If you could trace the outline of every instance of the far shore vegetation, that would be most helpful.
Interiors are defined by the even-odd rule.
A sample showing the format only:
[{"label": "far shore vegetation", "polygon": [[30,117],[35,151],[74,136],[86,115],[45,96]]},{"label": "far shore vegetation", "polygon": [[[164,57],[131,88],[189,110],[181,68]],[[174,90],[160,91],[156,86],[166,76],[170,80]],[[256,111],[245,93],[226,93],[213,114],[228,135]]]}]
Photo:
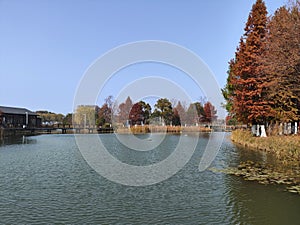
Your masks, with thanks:
[{"label": "far shore vegetation", "polygon": [[113,96],[106,97],[104,104],[101,107],[97,106],[92,106],[82,105],[78,106],[73,116],[73,124],[76,124],[88,126],[96,126],[100,128],[113,128],[120,131],[120,132],[130,128],[136,133],[145,132],[149,129],[149,125],[154,126],[167,126],[169,130],[173,129],[181,129],[176,127],[184,126],[185,127],[202,125],[207,126],[211,125],[212,122],[217,120],[217,112],[214,106],[209,101],[203,102],[195,102],[188,105],[176,100],[170,100],[166,98],[159,98],[153,108],[149,104],[143,101],[133,102],[129,95],[125,101],[126,102],[118,103],[113,101]]},{"label": "far shore vegetation", "polygon": [[[166,128],[166,132],[175,133],[179,133],[183,131],[191,132],[194,131],[211,131],[210,127],[217,122],[217,111],[214,105],[207,101],[203,100],[188,104],[174,99],[170,100],[166,98],[162,98],[158,99],[153,110],[149,103],[143,101],[133,102],[129,95],[124,102],[119,103],[113,100],[113,96],[108,96],[105,100],[103,106],[91,105],[78,105],[74,113],[68,113],[67,115],[59,114],[43,110],[36,111],[40,118],[42,126],[47,127],[55,127],[59,128],[64,126],[71,127],[108,129],[112,129],[117,132],[124,133],[137,133],[160,132]],[[220,122],[224,123],[224,119]]]}]

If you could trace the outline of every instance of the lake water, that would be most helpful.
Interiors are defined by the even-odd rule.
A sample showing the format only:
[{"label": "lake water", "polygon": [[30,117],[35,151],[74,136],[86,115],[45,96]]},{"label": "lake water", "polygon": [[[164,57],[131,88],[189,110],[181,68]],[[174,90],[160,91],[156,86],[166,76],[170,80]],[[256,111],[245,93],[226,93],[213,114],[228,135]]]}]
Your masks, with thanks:
[{"label": "lake water", "polygon": [[[124,186],[110,181],[102,177],[89,167],[83,158],[77,146],[73,135],[45,135],[11,139],[2,141],[0,147],[0,224],[129,224],[300,224],[300,196],[289,193],[284,191],[284,186],[276,185],[265,186],[236,177],[220,173],[214,173],[208,170],[200,173],[197,167],[210,134],[201,134],[196,150],[188,164],[180,171],[169,179],[153,185],[141,187]],[[135,158],[135,153],[118,143],[114,134],[102,134],[101,138],[113,155],[133,164],[141,162],[145,164],[156,162],[168,156],[179,139],[179,135],[167,135],[158,151],[139,152]],[[211,166],[221,168],[237,165],[240,161],[248,159],[257,160],[268,160],[266,155],[237,148],[229,140],[230,134],[226,134],[222,147]]]}]

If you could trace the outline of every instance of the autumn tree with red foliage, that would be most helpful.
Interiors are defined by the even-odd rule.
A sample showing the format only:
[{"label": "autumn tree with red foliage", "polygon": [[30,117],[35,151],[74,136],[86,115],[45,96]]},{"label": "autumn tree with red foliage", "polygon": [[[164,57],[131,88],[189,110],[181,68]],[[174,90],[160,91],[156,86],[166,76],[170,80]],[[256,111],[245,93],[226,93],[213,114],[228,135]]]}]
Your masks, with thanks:
[{"label": "autumn tree with red foliage", "polygon": [[240,45],[236,54],[235,62],[232,62],[231,69],[234,78],[231,80],[232,84],[235,88],[235,93],[233,97],[233,110],[240,121],[253,124],[260,123],[264,123],[268,117],[272,116],[272,111],[268,97],[267,91],[268,87],[268,76],[264,73],[264,69],[261,58],[266,50],[267,18],[267,12],[265,4],[262,0],[257,0],[253,6],[247,22],[246,24],[244,36],[240,39]]},{"label": "autumn tree with red foliage", "polygon": [[97,125],[100,126],[111,126],[113,114],[114,114],[114,108],[113,96],[109,95],[105,100],[105,103],[99,108],[97,110],[98,114]]},{"label": "autumn tree with red foliage", "polygon": [[230,61],[227,82],[226,86],[222,90],[223,95],[227,102],[225,105],[231,117],[241,122],[249,124],[266,124],[299,121],[300,111],[300,87],[299,83],[300,79],[300,1],[298,0],[288,6],[285,6],[278,9],[273,16],[267,19],[267,13],[265,5],[262,0],[257,0],[253,6],[246,25],[244,36],[242,37],[234,59]]},{"label": "autumn tree with red foliage", "polygon": [[129,114],[133,105],[131,98],[128,96],[124,103],[121,103],[119,106],[119,110],[118,114],[119,122],[121,123],[125,123],[128,119],[129,121]]},{"label": "autumn tree with red foliage", "polygon": [[217,115],[217,110],[215,108],[210,102],[206,102],[204,105],[204,115],[202,119],[203,122],[211,123],[215,120],[217,119],[216,113]]},{"label": "autumn tree with red foliage", "polygon": [[129,114],[129,118],[131,122],[132,125],[138,124],[138,125],[142,124],[144,118],[143,117],[143,113],[141,104],[139,102],[134,104],[133,105],[131,109]]},{"label": "autumn tree with red foliage", "polygon": [[262,0],[257,0],[253,6],[248,18],[245,29],[245,32],[241,40],[234,59],[230,61],[227,89],[227,93],[223,91],[223,95],[229,100],[231,113],[233,115],[240,121],[244,123],[250,123],[254,124],[259,123],[264,123],[270,116],[271,118],[273,112],[269,102],[268,87],[269,86],[268,77],[265,73],[264,66],[262,62],[262,57],[266,50],[267,20],[267,10],[265,4]]},{"label": "autumn tree with red foliage", "polygon": [[106,103],[104,103],[100,108],[98,114],[98,122],[97,122],[99,126],[103,126],[106,125],[111,124],[112,112],[112,111],[108,104]]},{"label": "autumn tree with red foliage", "polygon": [[175,108],[173,108],[173,114],[172,121],[172,125],[176,126],[180,126],[181,124],[181,118],[177,109]]},{"label": "autumn tree with red foliage", "polygon": [[274,121],[286,122],[297,121],[299,116],[299,106],[300,88],[299,84],[300,72],[300,18],[299,1],[298,6],[294,5],[289,9],[286,7],[280,7],[271,18],[267,28],[269,29],[267,43],[268,50],[265,54],[263,60],[265,67],[265,72],[270,77],[271,85],[269,93],[269,98],[273,100],[271,105],[274,110]]},{"label": "autumn tree with red foliage", "polygon": [[139,101],[138,103],[133,104],[129,114],[130,123],[133,125],[149,124],[147,123],[149,123],[148,119],[149,120],[151,112],[151,106],[143,101]]}]

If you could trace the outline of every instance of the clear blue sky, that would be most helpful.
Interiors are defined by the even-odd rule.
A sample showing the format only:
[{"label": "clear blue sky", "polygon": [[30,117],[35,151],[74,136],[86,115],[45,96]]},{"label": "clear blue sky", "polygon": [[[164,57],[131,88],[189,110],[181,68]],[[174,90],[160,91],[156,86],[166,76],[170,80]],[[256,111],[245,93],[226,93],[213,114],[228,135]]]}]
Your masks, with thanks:
[{"label": "clear blue sky", "polygon": [[[82,76],[92,62],[109,50],[125,43],[144,40],[162,40],[176,43],[189,49],[201,57],[214,73],[219,84],[223,88],[227,75],[228,61],[233,57],[249,13],[255,0],[163,0],[74,0],[0,0],[0,77],[1,81],[0,94],[0,105],[24,107],[34,110],[47,110],[65,114],[72,111],[74,94]],[[125,82],[116,78],[113,85],[103,91],[103,97],[111,94],[115,96]],[[269,13],[273,13],[279,7],[285,4],[285,0],[265,0]],[[202,95],[186,81],[186,88],[193,92],[191,96],[196,100]],[[160,68],[155,67],[153,71],[147,70],[144,75],[160,75]],[[162,72],[167,77],[172,75],[162,68]],[[135,73],[143,73],[142,69],[137,67]],[[134,69],[129,68],[132,74]]]}]

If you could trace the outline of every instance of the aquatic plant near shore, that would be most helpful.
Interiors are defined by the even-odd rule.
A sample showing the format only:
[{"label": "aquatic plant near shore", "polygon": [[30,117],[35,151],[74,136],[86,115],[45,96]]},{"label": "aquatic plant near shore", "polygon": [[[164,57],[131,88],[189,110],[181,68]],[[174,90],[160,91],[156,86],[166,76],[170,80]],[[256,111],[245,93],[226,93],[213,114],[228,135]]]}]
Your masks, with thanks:
[{"label": "aquatic plant near shore", "polygon": [[254,181],[264,185],[271,184],[286,185],[286,190],[292,193],[300,194],[300,174],[299,170],[277,168],[273,166],[260,163],[255,163],[252,161],[245,161],[247,162],[242,162],[236,167],[231,167],[223,169],[211,168],[210,167],[210,171],[217,173],[223,173],[236,176],[241,177],[245,180],[250,181]]}]

